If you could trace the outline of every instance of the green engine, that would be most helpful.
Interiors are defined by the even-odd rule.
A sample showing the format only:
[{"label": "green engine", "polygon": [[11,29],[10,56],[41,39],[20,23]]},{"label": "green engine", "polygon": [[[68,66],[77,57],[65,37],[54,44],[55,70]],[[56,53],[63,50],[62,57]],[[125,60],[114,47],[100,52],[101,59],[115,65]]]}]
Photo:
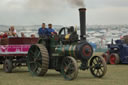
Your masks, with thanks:
[{"label": "green engine", "polygon": [[67,29],[67,32],[64,33],[68,33],[63,35],[60,33],[62,32],[61,29],[59,33],[61,40],[60,39],[59,44],[54,45],[56,46],[53,45],[53,51],[54,49],[53,57],[54,55],[63,56],[71,56],[76,59],[81,61],[82,62],[81,67],[82,70],[84,70],[88,67],[86,67],[87,65],[85,64],[88,64],[88,61],[91,57],[93,53],[93,49],[91,45],[85,40],[79,40],[78,37],[77,32],[73,30],[69,32],[68,31],[69,30],[74,29],[73,27],[69,27],[71,28],[61,28],[65,30],[62,31],[66,31],[66,29]]},{"label": "green engine", "polygon": [[[54,69],[59,72],[63,75],[65,79],[70,80],[72,80],[76,78],[78,74],[78,67],[82,70],[90,69],[91,73],[96,77],[98,77],[100,78],[104,76],[106,72],[106,64],[103,58],[99,56],[93,56],[92,58],[93,50],[93,49],[91,45],[87,42],[86,38],[85,34],[86,36],[85,14],[86,9],[85,8],[82,8],[78,11],[80,11],[80,39],[75,28],[71,26],[72,27],[65,27],[61,29],[57,35],[48,36],[40,37],[38,44],[32,45],[29,50],[28,55],[27,61],[29,70],[33,75],[40,76],[44,76],[46,73],[48,69]],[[80,61],[81,62],[80,67],[79,66],[77,62],[78,61]]]}]

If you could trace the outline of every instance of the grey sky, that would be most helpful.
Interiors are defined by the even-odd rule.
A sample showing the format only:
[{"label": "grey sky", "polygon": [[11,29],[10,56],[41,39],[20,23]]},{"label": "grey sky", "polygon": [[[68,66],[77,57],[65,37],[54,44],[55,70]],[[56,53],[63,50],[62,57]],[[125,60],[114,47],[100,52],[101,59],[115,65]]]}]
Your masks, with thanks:
[{"label": "grey sky", "polygon": [[[66,2],[69,0],[0,0],[0,24],[11,25],[31,25],[40,24],[43,22],[56,24],[65,25],[79,25],[79,14],[78,10],[79,6],[76,6],[72,4],[71,3],[73,0],[71,0],[71,2]],[[87,24],[128,24],[128,0],[84,0],[87,10]],[[74,0],[75,1],[77,0]]]}]

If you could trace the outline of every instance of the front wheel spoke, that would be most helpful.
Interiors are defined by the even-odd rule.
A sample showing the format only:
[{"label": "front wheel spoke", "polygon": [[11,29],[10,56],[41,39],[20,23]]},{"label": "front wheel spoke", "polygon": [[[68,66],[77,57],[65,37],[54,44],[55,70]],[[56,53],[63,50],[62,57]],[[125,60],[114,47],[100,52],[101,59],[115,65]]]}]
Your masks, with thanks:
[{"label": "front wheel spoke", "polygon": [[90,68],[95,68],[95,66],[91,66]]},{"label": "front wheel spoke", "polygon": [[92,61],[95,61],[95,64],[99,63],[98,62],[96,58]]},{"label": "front wheel spoke", "polygon": [[96,64],[98,62],[97,58],[95,58]]},{"label": "front wheel spoke", "polygon": [[91,63],[95,65],[96,64],[94,61]]},{"label": "front wheel spoke", "polygon": [[70,76],[68,77],[72,78],[73,77],[73,73],[68,75]]},{"label": "front wheel spoke", "polygon": [[71,66],[72,64],[73,63],[69,63],[67,67],[68,70]]},{"label": "front wheel spoke", "polygon": [[72,67],[69,68],[72,70],[74,70],[75,69],[73,65]]},{"label": "front wheel spoke", "polygon": [[96,75],[98,75],[99,74],[100,76],[100,73],[98,68]]},{"label": "front wheel spoke", "polygon": [[97,69],[93,68],[91,69],[94,71]]},{"label": "front wheel spoke", "polygon": [[101,59],[98,57],[97,56],[96,60],[98,63],[102,63]]},{"label": "front wheel spoke", "polygon": [[103,63],[101,66],[100,64],[100,67],[104,67]]},{"label": "front wheel spoke", "polygon": [[103,69],[100,69],[102,73],[104,72]]},{"label": "front wheel spoke", "polygon": [[65,62],[62,64],[65,66],[69,65]]}]

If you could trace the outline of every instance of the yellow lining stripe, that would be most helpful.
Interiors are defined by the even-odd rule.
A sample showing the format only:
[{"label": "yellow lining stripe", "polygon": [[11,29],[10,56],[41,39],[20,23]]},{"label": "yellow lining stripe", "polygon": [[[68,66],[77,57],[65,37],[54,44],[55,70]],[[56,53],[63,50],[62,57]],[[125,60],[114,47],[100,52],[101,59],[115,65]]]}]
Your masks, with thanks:
[{"label": "yellow lining stripe", "polygon": [[69,55],[72,56],[71,52],[72,44],[69,48]]},{"label": "yellow lining stripe", "polygon": [[76,56],[76,52],[75,54],[76,48],[76,44],[73,48],[73,53],[75,58]]}]

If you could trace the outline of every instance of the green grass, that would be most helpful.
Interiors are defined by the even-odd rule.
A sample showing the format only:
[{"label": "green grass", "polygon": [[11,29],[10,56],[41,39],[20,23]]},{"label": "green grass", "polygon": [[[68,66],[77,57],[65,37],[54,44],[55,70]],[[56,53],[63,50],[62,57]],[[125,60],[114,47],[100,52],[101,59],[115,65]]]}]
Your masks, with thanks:
[{"label": "green grass", "polygon": [[[83,71],[79,71],[79,72],[78,76],[76,80],[70,81],[64,80],[63,76],[59,75],[61,74],[53,70],[49,70],[45,76],[43,77],[36,77],[31,75],[28,71],[27,67],[23,67],[14,69],[13,72],[14,73],[7,73],[3,72],[2,67],[2,65],[0,65],[0,85],[128,85],[128,65],[108,65],[107,71],[106,75],[102,78],[97,78],[93,77],[91,73],[90,74],[90,70]],[[100,55],[103,53],[95,53],[97,54],[93,54],[96,55]]]},{"label": "green grass", "polygon": [[43,77],[37,77],[33,76],[28,72],[26,67],[22,68],[17,68],[12,72],[14,73],[7,73],[3,72],[2,67],[3,66],[0,66],[1,70],[0,68],[0,85],[128,85],[128,66],[126,65],[108,65],[108,67],[107,74],[102,78],[101,79],[93,77],[90,72],[89,70],[85,71],[79,71],[79,74],[76,80],[70,81],[64,80],[63,76],[59,75],[61,74],[53,70],[49,70],[45,76]]}]

